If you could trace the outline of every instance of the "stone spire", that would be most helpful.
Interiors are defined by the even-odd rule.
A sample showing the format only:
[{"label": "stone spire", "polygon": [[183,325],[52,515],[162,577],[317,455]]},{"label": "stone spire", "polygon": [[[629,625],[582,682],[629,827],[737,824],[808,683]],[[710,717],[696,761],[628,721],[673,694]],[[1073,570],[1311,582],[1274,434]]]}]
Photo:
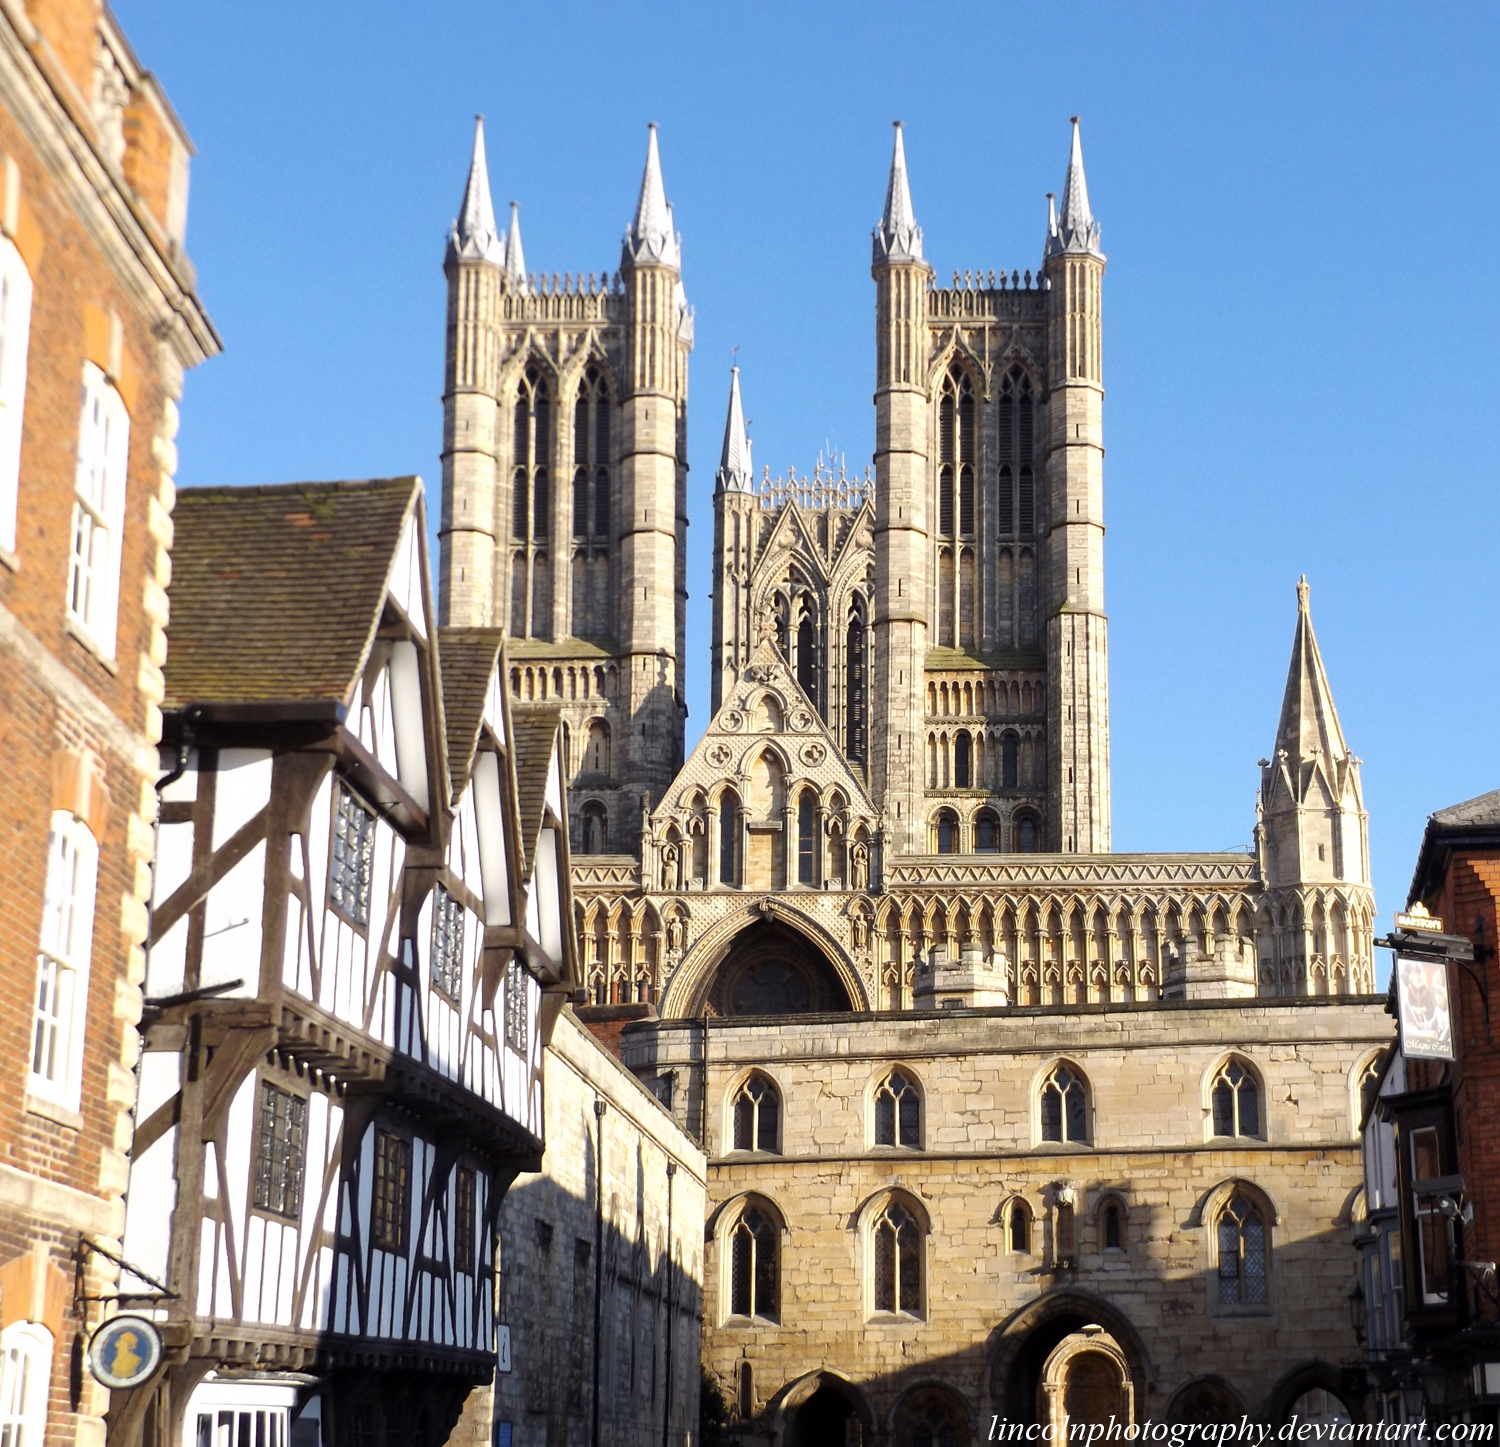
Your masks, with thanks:
[{"label": "stone spire", "polygon": [[476,116],[472,160],[461,207],[450,236],[450,250],[458,259],[486,261],[501,267],[506,264],[506,246],[498,232],[494,211],[488,174],[482,116]]},{"label": "stone spire", "polygon": [[751,456],[751,443],[747,433],[742,406],[738,366],[733,366],[732,371],[731,390],[720,466],[716,475],[716,490],[720,492],[732,491],[745,492],[753,491],[753,470]]},{"label": "stone spire", "polygon": [[509,236],[504,248],[504,266],[512,292],[524,292],[527,288],[527,276],[519,220],[519,204],[513,200],[510,204]]},{"label": "stone spire", "polygon": [[648,128],[648,152],[636,214],[624,242],[623,264],[664,266],[680,270],[680,238],[675,231],[672,209],[666,198],[659,156],[656,124],[651,123]]},{"label": "stone spire", "polygon": [[880,222],[873,234],[873,262],[878,265],[883,262],[919,262],[923,260],[922,231],[914,216],[904,151],[903,125],[896,120],[893,156],[884,207]]},{"label": "stone spire", "polygon": [[1276,754],[1285,753],[1292,766],[1321,757],[1325,767],[1335,767],[1349,756],[1310,616],[1310,589],[1304,574],[1297,583],[1298,617],[1293,649],[1276,738]]},{"label": "stone spire", "polygon": [[1094,217],[1090,206],[1083,160],[1078,116],[1071,117],[1072,137],[1070,156],[1063,189],[1060,214],[1049,218],[1049,230],[1046,248],[1046,256],[1066,253],[1086,253],[1101,257],[1099,224]]}]

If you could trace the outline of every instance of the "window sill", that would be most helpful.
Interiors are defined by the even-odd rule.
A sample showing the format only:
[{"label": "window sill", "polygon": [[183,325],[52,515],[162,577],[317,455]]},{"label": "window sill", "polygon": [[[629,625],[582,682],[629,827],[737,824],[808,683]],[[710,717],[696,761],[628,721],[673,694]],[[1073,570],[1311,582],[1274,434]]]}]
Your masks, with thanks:
[{"label": "window sill", "polygon": [[875,1311],[866,1319],[869,1326],[920,1326],[925,1324],[925,1318],[914,1313],[883,1311]]},{"label": "window sill", "polygon": [[66,623],[67,632],[77,642],[108,672],[115,677],[119,677],[119,666],[115,658],[105,651],[104,645],[78,620],[69,616]]},{"label": "window sill", "polygon": [[28,1091],[25,1100],[25,1110],[29,1113],[76,1131],[81,1130],[84,1122],[82,1114],[59,1103],[34,1094]]}]

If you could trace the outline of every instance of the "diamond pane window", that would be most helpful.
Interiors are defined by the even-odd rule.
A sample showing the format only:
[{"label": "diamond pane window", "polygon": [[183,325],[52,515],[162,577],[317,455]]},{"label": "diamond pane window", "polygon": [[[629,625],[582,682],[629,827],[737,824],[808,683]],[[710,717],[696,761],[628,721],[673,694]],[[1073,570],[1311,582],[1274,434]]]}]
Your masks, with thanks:
[{"label": "diamond pane window", "polygon": [[281,1089],[269,1081],[263,1081],[261,1087],[253,1202],[255,1208],[295,1220],[300,1215],[305,1169],[306,1102],[302,1097]]},{"label": "diamond pane window", "polygon": [[1218,1227],[1218,1298],[1221,1305],[1264,1305],[1268,1302],[1266,1275],[1267,1269],[1264,1222],[1254,1206],[1245,1197],[1237,1195],[1231,1199],[1220,1217]]},{"label": "diamond pane window", "polygon": [[434,987],[453,1001],[460,999],[462,984],[462,965],[465,912],[459,901],[440,886],[434,892],[432,954],[432,977]]},{"label": "diamond pane window", "polygon": [[374,815],[362,805],[345,785],[338,786],[330,875],[330,904],[352,924],[363,927],[368,924],[374,841]]},{"label": "diamond pane window", "polygon": [[411,1162],[411,1145],[406,1139],[389,1131],[377,1129],[374,1156],[375,1174],[372,1191],[371,1224],[372,1245],[393,1252],[404,1252],[407,1244]]}]

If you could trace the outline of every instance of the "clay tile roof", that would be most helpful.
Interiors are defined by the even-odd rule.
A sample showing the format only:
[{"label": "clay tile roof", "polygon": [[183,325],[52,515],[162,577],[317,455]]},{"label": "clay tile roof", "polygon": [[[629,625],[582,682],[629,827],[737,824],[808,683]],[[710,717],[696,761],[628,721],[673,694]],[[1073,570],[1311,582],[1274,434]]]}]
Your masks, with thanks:
[{"label": "clay tile roof", "polygon": [[406,517],[421,489],[420,479],[412,476],[386,479],[183,489],[176,500],[165,710],[201,703],[345,700],[364,662],[382,607],[387,580]]},{"label": "clay tile roof", "polygon": [[485,698],[504,634],[502,629],[450,627],[439,630],[439,658],[446,728],[447,750],[452,798],[456,800],[466,786],[482,719]]},{"label": "clay tile roof", "polygon": [[561,709],[557,704],[525,705],[512,702],[512,741],[517,788],[517,799],[522,846],[529,872],[543,821],[548,768],[561,718]]}]

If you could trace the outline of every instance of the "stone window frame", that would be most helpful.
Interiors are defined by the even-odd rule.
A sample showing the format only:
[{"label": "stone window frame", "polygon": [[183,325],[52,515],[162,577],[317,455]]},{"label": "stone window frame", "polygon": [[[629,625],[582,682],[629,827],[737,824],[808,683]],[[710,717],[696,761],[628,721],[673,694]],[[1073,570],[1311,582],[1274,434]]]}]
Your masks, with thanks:
[{"label": "stone window frame", "polygon": [[80,631],[105,660],[115,660],[129,456],[130,414],[116,386],[97,364],[87,360],[83,366],[72,519],[70,526],[69,562],[65,604],[69,625]]},{"label": "stone window frame", "polygon": [[12,240],[0,236],[0,559],[8,554],[14,557],[18,544],[19,469],[26,388],[33,286],[29,268]]},{"label": "stone window frame", "polygon": [[[785,1216],[775,1202],[760,1192],[749,1191],[729,1200],[719,1212],[714,1231],[718,1257],[718,1319],[720,1327],[752,1329],[783,1325],[785,1248],[789,1234]],[[774,1231],[776,1254],[775,1266],[776,1298],[774,1314],[756,1312],[752,1316],[733,1312],[734,1245],[737,1231],[750,1210],[755,1210],[768,1220]]]},{"label": "stone window frame", "polygon": [[[1108,1253],[1112,1258],[1127,1255],[1130,1248],[1130,1212],[1122,1192],[1115,1190],[1109,1190],[1102,1193],[1095,1206],[1094,1215],[1098,1251],[1102,1255]],[[1119,1230],[1119,1244],[1113,1247],[1107,1244],[1108,1213],[1112,1209],[1118,1212]]]},{"label": "stone window frame", "polygon": [[[925,1085],[917,1071],[906,1061],[885,1063],[873,1072],[867,1085],[865,1107],[867,1149],[877,1152],[912,1153],[925,1151],[928,1110]],[[901,1128],[899,1104],[896,1113],[895,1130],[896,1144],[880,1144],[877,1140],[877,1113],[878,1098],[884,1085],[897,1073],[915,1090],[918,1113],[916,1145],[900,1143]]]},{"label": "stone window frame", "polygon": [[[756,1066],[739,1072],[732,1079],[724,1095],[723,1130],[724,1154],[754,1155],[759,1157],[778,1156],[784,1153],[784,1139],[787,1093],[782,1084],[771,1072],[762,1066]],[[740,1094],[756,1079],[763,1081],[775,1095],[777,1114],[774,1145],[770,1147],[755,1145],[747,1149],[735,1144],[737,1107]]]},{"label": "stone window frame", "polygon": [[1365,1112],[1365,1101],[1364,1088],[1367,1077],[1371,1078],[1376,1094],[1384,1077],[1387,1047],[1365,1052],[1357,1056],[1348,1078],[1350,1098],[1351,1122],[1351,1140],[1361,1136]]},{"label": "stone window frame", "polygon": [[[911,1192],[899,1187],[887,1187],[876,1192],[861,1205],[855,1214],[855,1225],[858,1236],[863,1314],[866,1322],[872,1324],[906,1324],[925,1321],[929,1318],[932,1225],[930,1215],[923,1203]],[[885,1310],[876,1307],[876,1232],[891,1205],[899,1205],[912,1217],[918,1232],[918,1260],[919,1264],[918,1301],[913,1309]]]},{"label": "stone window frame", "polygon": [[[1002,1233],[1002,1250],[1006,1255],[1030,1258],[1037,1253],[1037,1214],[1030,1203],[1023,1195],[1016,1193],[1002,1202],[999,1217]],[[1014,1220],[1016,1213],[1023,1214],[1025,1223],[1026,1243],[1024,1249],[1014,1245]]]},{"label": "stone window frame", "polygon": [[[1057,1056],[1049,1059],[1034,1075],[1030,1092],[1033,1148],[1059,1153],[1092,1149],[1097,1143],[1097,1105],[1095,1092],[1088,1073],[1071,1057]],[[1082,1083],[1084,1090],[1084,1114],[1085,1134],[1082,1140],[1065,1138],[1059,1141],[1045,1139],[1043,1120],[1043,1097],[1045,1089],[1053,1074],[1059,1067],[1065,1067]],[[1066,1133],[1067,1125],[1065,1117],[1062,1127]]]},{"label": "stone window frame", "polygon": [[[1273,1201],[1263,1188],[1244,1178],[1228,1178],[1216,1185],[1204,1199],[1198,1218],[1204,1228],[1203,1251],[1208,1310],[1211,1317],[1254,1318],[1274,1317],[1277,1312],[1276,1256],[1284,1222]],[[1248,1304],[1219,1301],[1219,1227],[1225,1212],[1236,1199],[1247,1202],[1259,1217],[1264,1233],[1265,1259],[1265,1302]]]},{"label": "stone window frame", "polygon": [[[1204,1138],[1206,1142],[1246,1141],[1264,1144],[1270,1141],[1268,1110],[1269,1099],[1264,1072],[1254,1059],[1242,1050],[1225,1051],[1214,1059],[1202,1079],[1202,1099]],[[1258,1132],[1251,1134],[1218,1135],[1215,1129],[1214,1093],[1220,1077],[1232,1065],[1237,1065],[1251,1077],[1255,1084],[1258,1098]]]}]

